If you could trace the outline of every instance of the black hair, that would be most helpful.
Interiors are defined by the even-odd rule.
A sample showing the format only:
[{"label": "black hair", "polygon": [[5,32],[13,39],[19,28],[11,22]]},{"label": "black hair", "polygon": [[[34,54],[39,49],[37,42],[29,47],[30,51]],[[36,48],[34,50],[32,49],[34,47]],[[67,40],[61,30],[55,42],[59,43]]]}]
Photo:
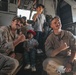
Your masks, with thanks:
[{"label": "black hair", "polygon": [[41,4],[38,4],[36,8],[40,7],[41,6],[43,8],[45,8],[45,6]]},{"label": "black hair", "polygon": [[22,18],[22,19],[26,20],[27,19],[24,15]]}]

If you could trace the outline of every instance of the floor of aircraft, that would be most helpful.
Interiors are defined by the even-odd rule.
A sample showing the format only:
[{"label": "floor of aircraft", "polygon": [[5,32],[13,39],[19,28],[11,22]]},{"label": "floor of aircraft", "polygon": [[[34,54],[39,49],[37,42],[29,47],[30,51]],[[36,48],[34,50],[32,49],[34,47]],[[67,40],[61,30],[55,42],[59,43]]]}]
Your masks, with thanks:
[{"label": "floor of aircraft", "polygon": [[42,63],[45,58],[44,56],[38,56],[37,60],[36,61],[36,71],[34,72],[31,71],[31,69],[27,70],[24,70],[24,64],[22,67],[16,75],[44,75],[44,72],[42,67]]}]

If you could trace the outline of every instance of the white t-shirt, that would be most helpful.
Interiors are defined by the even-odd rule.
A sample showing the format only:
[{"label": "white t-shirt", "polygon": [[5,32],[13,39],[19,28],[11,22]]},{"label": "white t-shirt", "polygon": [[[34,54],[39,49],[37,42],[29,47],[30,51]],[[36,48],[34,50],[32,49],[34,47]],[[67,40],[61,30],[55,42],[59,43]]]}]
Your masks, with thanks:
[{"label": "white t-shirt", "polygon": [[44,14],[40,14],[34,24],[34,30],[37,31],[41,31],[42,32],[44,22],[46,21]]}]

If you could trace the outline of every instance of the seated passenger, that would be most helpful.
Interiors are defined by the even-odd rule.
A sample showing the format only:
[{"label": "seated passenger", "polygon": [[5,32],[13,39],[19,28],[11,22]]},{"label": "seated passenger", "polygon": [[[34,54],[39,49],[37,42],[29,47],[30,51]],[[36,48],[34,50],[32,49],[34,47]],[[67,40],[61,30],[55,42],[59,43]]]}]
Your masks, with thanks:
[{"label": "seated passenger", "polygon": [[[23,34],[17,35],[17,29],[21,27],[22,23],[22,19],[18,17],[14,17],[12,21],[10,26],[4,26],[0,27],[0,75],[12,75],[18,66],[19,64],[17,60],[13,58],[10,58],[15,56],[14,51],[15,46],[16,46],[20,43],[24,41],[25,41],[25,36]],[[9,55],[12,51],[13,55],[14,56]]]},{"label": "seated passenger", "polygon": [[73,71],[74,74],[74,70],[76,73],[76,69],[75,71],[74,68],[76,64],[73,64],[76,62],[74,62],[76,51],[76,40],[74,36],[70,31],[62,30],[61,28],[62,26],[60,18],[58,16],[54,17],[51,21],[51,24],[50,25],[53,30],[53,31],[48,37],[45,43],[45,48],[46,54],[48,58],[44,60],[43,64],[43,68],[48,74],[49,75],[60,75],[56,72],[58,67],[60,66],[64,66],[65,70],[65,73],[70,73],[71,75]]},{"label": "seated passenger", "polygon": [[21,31],[26,35],[27,35],[27,31],[30,30],[34,30],[34,27],[33,29],[32,24],[27,23],[27,19],[24,15],[22,18],[23,22],[23,28],[22,26]]},{"label": "seated passenger", "polygon": [[23,69],[30,69],[31,67],[32,71],[36,71],[35,64],[36,53],[36,49],[38,45],[37,39],[36,41],[34,38],[33,38],[36,33],[34,31],[30,30],[27,32],[27,41],[24,42],[24,49],[25,47],[24,56],[26,64],[25,68]]}]

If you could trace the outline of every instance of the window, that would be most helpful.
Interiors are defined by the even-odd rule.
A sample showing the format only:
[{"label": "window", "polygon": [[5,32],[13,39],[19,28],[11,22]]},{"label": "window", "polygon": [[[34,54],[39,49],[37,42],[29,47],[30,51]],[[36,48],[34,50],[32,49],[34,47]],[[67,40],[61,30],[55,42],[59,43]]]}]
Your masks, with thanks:
[{"label": "window", "polygon": [[23,16],[27,17],[27,20],[29,20],[30,14],[30,10],[18,9],[17,10],[17,16],[23,17]]},{"label": "window", "polygon": [[8,11],[8,0],[0,0],[0,11]]},{"label": "window", "polygon": [[37,11],[32,11],[32,14],[30,20],[32,20],[33,16],[36,12]]}]

